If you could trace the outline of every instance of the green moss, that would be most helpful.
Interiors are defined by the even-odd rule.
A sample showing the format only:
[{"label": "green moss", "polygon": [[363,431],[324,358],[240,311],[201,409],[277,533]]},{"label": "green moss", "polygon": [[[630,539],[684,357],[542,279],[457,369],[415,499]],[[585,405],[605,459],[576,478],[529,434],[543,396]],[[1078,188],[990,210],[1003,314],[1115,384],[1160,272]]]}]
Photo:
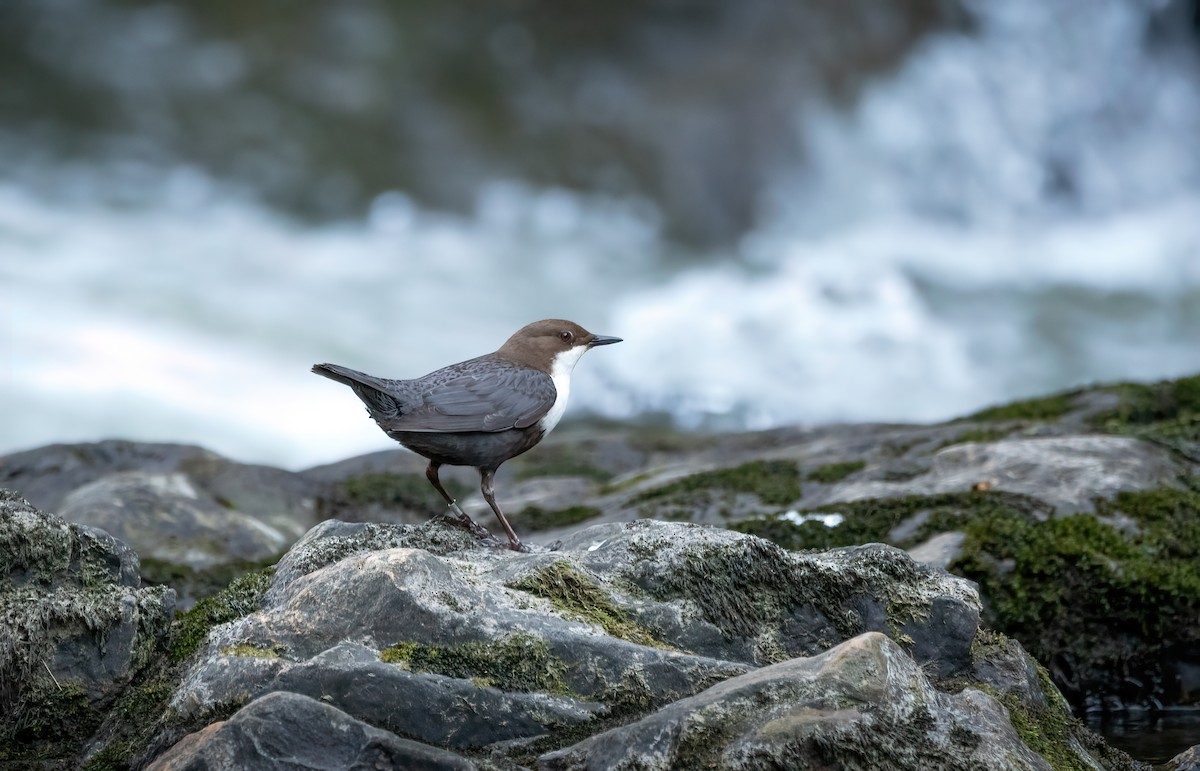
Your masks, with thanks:
[{"label": "green moss", "polygon": [[[349,503],[360,506],[375,505],[408,509],[432,515],[443,511],[445,504],[423,474],[381,472],[364,474],[342,482],[342,492]],[[471,493],[472,489],[452,479],[442,479],[443,486],[452,497],[460,499]]]},{"label": "green moss", "polygon": [[84,771],[124,771],[132,767],[137,756],[147,745],[156,729],[160,726],[169,700],[178,684],[179,673],[168,667],[163,667],[127,687],[112,707],[108,722],[116,726],[117,732],[110,736],[99,751],[90,756],[83,767]]},{"label": "green moss", "polygon": [[[508,759],[521,767],[536,767],[538,758],[545,753],[571,745],[615,727],[629,723],[651,712],[656,706],[655,696],[639,675],[628,673],[621,683],[609,687],[590,698],[604,704],[607,708],[603,714],[586,721],[560,727],[550,733],[514,747]],[[696,691],[702,690],[710,685],[701,683]],[[720,680],[716,679],[710,684],[714,684]]]},{"label": "green moss", "polygon": [[16,704],[8,705],[9,711],[0,727],[0,746],[10,746],[18,758],[70,758],[101,722],[103,715],[93,707],[84,687],[78,683],[66,681],[55,682],[47,675],[36,678],[33,684],[23,689]]},{"label": "green moss", "polygon": [[1134,436],[1163,444],[1182,453],[1195,460],[1200,460],[1200,375],[1147,385],[1127,383],[1110,386],[1101,389],[1119,396],[1119,406],[1092,417],[1093,426],[1109,432]]},{"label": "green moss", "polygon": [[1062,417],[1070,411],[1079,392],[1074,391],[1019,401],[987,408],[966,417],[965,420],[994,422],[1019,420],[1034,421],[1051,421]]},{"label": "green moss", "polygon": [[171,586],[176,592],[181,607],[191,607],[198,600],[215,594],[230,585],[237,577],[266,568],[278,561],[278,556],[265,561],[253,561],[239,560],[198,570],[186,565],[180,565],[153,558],[143,558],[140,563],[141,578],[146,584]]},{"label": "green moss", "polygon": [[561,660],[551,654],[545,641],[527,634],[516,634],[498,641],[488,642],[470,642],[451,647],[438,647],[410,641],[400,642],[381,651],[380,658],[384,662],[404,665],[412,671],[433,673],[461,679],[482,681],[506,691],[529,692],[542,692],[566,695],[570,692],[565,680],[565,666]]},{"label": "green moss", "polygon": [[[733,529],[759,535],[791,549],[822,549],[886,540],[902,521],[915,525],[897,546],[910,547],[938,532],[956,530],[965,533],[960,556],[949,569],[979,584],[985,607],[984,623],[1019,640],[1039,661],[1070,661],[1077,681],[1090,684],[1086,690],[1067,691],[1077,704],[1089,696],[1121,693],[1127,701],[1132,698],[1120,672],[1148,684],[1141,698],[1173,701],[1173,680],[1164,669],[1173,649],[1200,645],[1200,492],[1190,489],[1165,488],[1149,491],[1120,493],[1112,500],[1096,500],[1097,513],[1059,517],[1035,499],[995,491],[859,501],[822,507],[821,513],[842,513],[845,522],[831,529],[815,521],[797,525],[775,516],[734,523]],[[1107,522],[1133,522],[1121,531]]]},{"label": "green moss", "polygon": [[827,484],[831,484],[841,481],[850,475],[863,469],[866,465],[864,461],[849,461],[845,462],[825,464],[814,469],[807,474],[807,479],[816,482]]},{"label": "green moss", "polygon": [[[998,512],[1047,512],[1048,508],[1034,499],[1008,493],[989,491],[882,499],[869,499],[833,504],[802,512],[816,514],[839,514],[844,518],[840,525],[829,527],[815,520],[797,524],[778,514],[731,523],[730,529],[766,538],[790,550],[819,550],[877,542],[888,542],[903,548],[908,548],[939,532],[962,529],[975,519],[986,518]],[[920,523],[901,541],[891,542],[889,532],[911,518],[920,518]]]},{"label": "green moss", "polygon": [[1046,760],[1055,771],[1090,771],[1095,767],[1090,761],[1076,752],[1074,748],[1077,739],[1088,732],[1085,726],[1072,715],[1068,706],[1059,694],[1044,667],[1036,664],[1042,697],[1042,706],[1025,700],[1019,692],[1012,690],[1001,690],[990,684],[977,682],[972,685],[997,699],[1007,710],[1012,726],[1023,743]]},{"label": "green moss", "polygon": [[[1040,661],[1070,660],[1077,681],[1090,684],[1088,689],[1072,693],[1076,701],[1095,695],[1121,694],[1126,701],[1149,700],[1175,701],[1173,678],[1163,669],[1173,650],[1200,645],[1200,530],[1200,494],[1179,489],[1119,494],[1114,500],[1096,502],[1100,518],[1121,514],[1136,522],[1136,532],[1122,532],[1087,514],[1037,521],[1013,513],[976,522],[967,528],[962,555],[949,569],[978,582],[986,601],[985,621],[1017,639]],[[1130,693],[1126,678],[1146,683],[1143,693]]]},{"label": "green moss", "polygon": [[439,592],[437,596],[438,600],[451,609],[460,612],[463,610],[463,606],[459,599],[449,592]]},{"label": "green moss", "polygon": [[271,659],[281,658],[280,657],[284,651],[281,647],[277,646],[264,647],[250,643],[243,643],[224,647],[220,651],[221,655]]},{"label": "green moss", "polygon": [[517,524],[522,525],[524,529],[536,531],[571,525],[599,516],[602,512],[595,507],[581,505],[555,510],[550,510],[535,506],[528,506],[515,515],[509,517]]},{"label": "green moss", "polygon": [[634,498],[632,503],[640,503],[699,492],[715,490],[756,494],[764,504],[780,506],[789,504],[801,497],[800,474],[795,464],[788,461],[760,461],[746,463],[736,467],[694,474],[642,493]]},{"label": "green moss", "polygon": [[268,568],[255,572],[246,574],[234,580],[228,587],[212,597],[202,599],[189,611],[180,615],[172,626],[169,656],[174,663],[182,662],[200,647],[212,627],[235,620],[256,611],[271,582],[274,568]]},{"label": "green moss", "polygon": [[600,626],[610,635],[638,644],[659,647],[666,647],[648,632],[628,619],[625,613],[613,603],[608,593],[565,560],[560,560],[545,568],[530,575],[515,583],[511,587],[549,600],[564,616]]},{"label": "green moss", "polygon": [[613,477],[612,473],[594,465],[586,453],[576,448],[558,446],[522,456],[512,462],[514,467],[516,478],[520,480],[533,478],[552,477],[580,477],[605,483]]},{"label": "green moss", "polygon": [[[660,600],[687,599],[693,602],[708,621],[731,638],[763,639],[764,631],[776,627],[804,607],[807,618],[812,613],[828,621],[829,628],[838,634],[823,639],[827,646],[866,631],[861,614],[846,612],[847,606],[862,599],[886,597],[888,618],[897,613],[897,620],[911,618],[914,613],[896,598],[895,585],[912,585],[922,577],[918,566],[899,553],[878,553],[870,564],[857,569],[827,570],[817,565],[799,565],[784,550],[764,540],[755,538],[714,544],[689,551],[659,575],[640,577],[639,585]],[[760,662],[778,657],[769,647],[756,657]],[[789,647],[788,655],[800,655],[802,651]],[[785,646],[793,641],[783,639]]]}]

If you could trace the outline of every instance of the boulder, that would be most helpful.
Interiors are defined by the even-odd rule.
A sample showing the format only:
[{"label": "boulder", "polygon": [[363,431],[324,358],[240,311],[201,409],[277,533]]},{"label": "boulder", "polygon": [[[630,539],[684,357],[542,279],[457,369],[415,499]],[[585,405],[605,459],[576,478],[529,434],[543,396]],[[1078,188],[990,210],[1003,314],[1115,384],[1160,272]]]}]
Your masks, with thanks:
[{"label": "boulder", "polygon": [[260,518],[222,504],[210,494],[198,488],[187,475],[179,472],[157,473],[141,471],[127,471],[104,476],[69,493],[62,502],[59,513],[67,520],[104,529],[133,546],[141,557],[200,570],[234,561],[257,562],[282,554],[302,533],[302,522],[295,520],[277,527],[269,525]]},{"label": "boulder", "polygon": [[174,592],[164,587],[140,588],[137,556],[128,546],[99,529],[70,523],[37,510],[11,491],[0,490],[0,745],[21,743],[34,756],[69,752],[97,726],[102,712],[136,672],[148,663],[167,630],[174,611]]},{"label": "boulder", "polygon": [[1173,757],[1165,766],[1166,771],[1200,771],[1200,745],[1196,745]]},{"label": "boulder", "polygon": [[[504,751],[529,758],[573,735],[587,735],[675,702],[766,664],[819,653],[872,629],[895,635],[935,678],[968,674],[978,622],[979,601],[969,583],[910,561],[900,550],[878,545],[818,554],[791,554],[760,539],[713,528],[648,521],[592,527],[550,549],[521,554],[479,547],[464,533],[435,523],[407,526],[328,521],[313,529],[281,561],[259,610],[213,630],[189,667],[168,708],[174,723],[197,729],[229,708],[281,690],[304,695],[403,738],[460,751]],[[163,734],[155,742],[166,745],[180,737]]]},{"label": "boulder", "polygon": [[593,736],[573,746],[540,756],[537,767],[546,771],[570,771],[588,769],[636,769],[646,771],[691,768],[755,769],[760,768],[816,768],[969,771],[983,768],[999,771],[1051,771],[1052,765],[1022,742],[1001,703],[979,690],[970,687],[951,694],[935,689],[920,666],[901,647],[879,632],[856,636],[817,656],[793,659],[755,670],[668,705],[634,723]]},{"label": "boulder", "polygon": [[928,472],[902,481],[866,480],[843,483],[823,498],[821,505],[870,498],[890,498],[951,492],[964,492],[984,486],[989,489],[1033,496],[1062,513],[1092,511],[1092,500],[1097,497],[1110,497],[1121,491],[1153,489],[1175,483],[1183,468],[1168,450],[1134,438],[1121,436],[1078,435],[1070,436],[1016,438],[990,442],[968,442],[947,447],[935,453]]},{"label": "boulder", "polygon": [[109,440],[90,444],[54,445],[0,457],[0,484],[21,493],[43,510],[57,511],[66,520],[104,529],[133,546],[141,557],[142,578],[148,582],[171,585],[178,592],[181,607],[190,607],[198,597],[212,594],[239,573],[275,559],[320,518],[318,504],[326,487],[319,482],[281,469],[235,462],[196,446]]},{"label": "boulder", "polygon": [[351,768],[408,769],[414,771],[470,771],[478,766],[462,756],[417,742],[409,741],[350,717],[338,709],[302,695],[286,692],[275,692],[256,699],[226,721],[220,721],[184,738],[148,767],[148,771],[298,771],[320,768],[336,769]]}]

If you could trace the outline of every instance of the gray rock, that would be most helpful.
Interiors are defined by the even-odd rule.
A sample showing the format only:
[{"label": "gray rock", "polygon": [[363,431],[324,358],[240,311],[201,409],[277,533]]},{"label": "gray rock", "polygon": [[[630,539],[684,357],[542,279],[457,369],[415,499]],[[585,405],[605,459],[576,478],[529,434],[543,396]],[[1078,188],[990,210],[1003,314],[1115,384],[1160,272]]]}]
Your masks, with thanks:
[{"label": "gray rock", "polygon": [[[355,552],[321,568],[321,559],[304,559],[332,540],[341,540],[333,552],[345,554],[347,533],[357,532],[373,546],[385,539],[421,538],[420,531],[434,529],[328,524],[300,543],[282,563],[261,611],[218,629],[172,701],[172,710],[186,719],[200,719],[221,705],[282,688],[323,697],[355,717],[423,741],[464,749],[543,735],[636,700],[652,707],[695,692],[721,679],[747,671],[748,666],[674,651],[631,624],[614,631],[639,638],[640,643],[615,637],[583,617],[557,612],[550,600],[514,587],[567,563],[563,555],[540,554],[518,555],[479,548],[445,557],[412,547]],[[575,572],[591,591],[605,595],[598,579]],[[389,650],[401,652],[399,661],[384,662]],[[302,562],[311,572],[296,569]]]},{"label": "gray rock", "polygon": [[546,771],[586,769],[634,769],[721,768],[725,769],[802,768],[946,770],[1004,769],[1050,771],[1050,763],[1023,744],[998,701],[971,687],[951,695],[935,690],[920,667],[899,646],[880,633],[866,633],[815,657],[789,660],[726,681],[692,697],[679,700],[634,723],[596,735],[574,746],[540,756],[537,767]]},{"label": "gray rock", "polygon": [[14,493],[0,489],[0,679],[1,683],[0,740],[5,740],[22,727],[36,722],[40,737],[52,743],[69,743],[85,727],[148,660],[165,634],[174,611],[174,592],[161,587],[139,588],[138,558],[128,546],[102,531],[39,512]]},{"label": "gray rock", "polygon": [[702,655],[759,665],[802,655],[812,655],[865,631],[894,631],[910,642],[917,660],[935,667],[941,676],[950,676],[968,664],[970,646],[978,627],[980,607],[976,590],[965,580],[920,566],[898,549],[879,544],[807,554],[790,553],[769,542],[722,529],[644,520],[631,523],[598,525],[561,540],[560,550],[575,554],[580,566],[612,583],[636,586],[655,602],[630,603],[629,613],[672,645]]},{"label": "gray rock", "polygon": [[402,738],[358,720],[331,706],[296,693],[276,692],[256,699],[226,721],[218,722],[184,738],[149,766],[149,771],[240,771],[247,769],[266,771],[366,768],[407,769],[414,771],[468,771],[477,767],[474,763],[454,753]]},{"label": "gray rock", "polygon": [[188,445],[134,442],[121,440],[107,440],[88,444],[55,444],[0,457],[0,487],[16,491],[40,509],[46,511],[57,511],[68,494],[78,488],[110,474],[128,471],[163,473],[174,471],[187,459],[218,458],[216,454],[199,447]]},{"label": "gray rock", "polygon": [[1124,490],[1143,490],[1175,485],[1181,470],[1179,463],[1167,450],[1131,437],[1082,435],[1072,436],[1007,439],[988,443],[967,443],[948,447],[936,453],[929,472],[908,480],[894,482],[875,480],[849,481],[836,487],[821,500],[821,504],[872,498],[886,498],[966,491],[983,482],[991,489],[1029,495],[1057,508],[1062,513],[1092,510],[1092,498],[1109,497]]},{"label": "gray rock", "polygon": [[933,567],[944,570],[956,559],[961,555],[965,534],[956,530],[935,535],[907,551],[909,555],[914,561]]},{"label": "gray rock", "polygon": [[199,569],[233,561],[260,561],[281,553],[302,534],[303,523],[294,520],[283,529],[271,526],[258,517],[224,505],[196,486],[188,476],[180,472],[158,473],[130,471],[107,475],[70,492],[62,502],[60,513],[67,520],[102,528],[131,544],[142,557]]},{"label": "gray rock", "polygon": [[214,630],[171,701],[171,714],[187,725],[199,725],[225,707],[283,689],[321,699],[352,716],[410,739],[462,750],[506,746],[573,730],[598,730],[621,716],[642,714],[749,671],[753,665],[824,650],[867,629],[888,629],[910,645],[924,665],[939,675],[966,671],[978,622],[978,599],[968,582],[917,566],[900,551],[880,545],[817,555],[791,555],[760,539],[716,529],[650,521],[592,528],[556,550],[519,554],[477,547],[465,533],[438,525],[408,526],[326,522],[309,532],[281,561],[260,611]]},{"label": "gray rock", "polygon": [[1196,745],[1173,757],[1165,766],[1166,771],[1200,771],[1200,745]]},{"label": "gray rock", "polygon": [[322,488],[318,482],[280,469],[234,462],[196,446],[110,440],[91,444],[53,445],[0,458],[0,486],[16,490],[42,509],[56,511],[68,520],[101,527],[134,545],[142,557],[201,569],[214,565],[242,560],[257,561],[279,554],[317,521],[316,500]]},{"label": "gray rock", "polygon": [[427,464],[426,460],[412,452],[402,449],[384,450],[353,457],[336,462],[313,467],[300,472],[305,478],[322,483],[337,483],[366,474],[387,473],[423,473]]}]

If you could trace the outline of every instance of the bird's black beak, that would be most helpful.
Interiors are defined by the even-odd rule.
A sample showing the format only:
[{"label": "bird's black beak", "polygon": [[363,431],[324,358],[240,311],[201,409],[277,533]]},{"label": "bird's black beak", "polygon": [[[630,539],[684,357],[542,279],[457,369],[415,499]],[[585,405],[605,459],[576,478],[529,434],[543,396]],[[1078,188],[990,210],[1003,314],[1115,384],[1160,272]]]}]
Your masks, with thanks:
[{"label": "bird's black beak", "polygon": [[592,347],[617,343],[623,341],[622,338],[609,336],[598,335],[594,335],[588,343],[588,347]]}]

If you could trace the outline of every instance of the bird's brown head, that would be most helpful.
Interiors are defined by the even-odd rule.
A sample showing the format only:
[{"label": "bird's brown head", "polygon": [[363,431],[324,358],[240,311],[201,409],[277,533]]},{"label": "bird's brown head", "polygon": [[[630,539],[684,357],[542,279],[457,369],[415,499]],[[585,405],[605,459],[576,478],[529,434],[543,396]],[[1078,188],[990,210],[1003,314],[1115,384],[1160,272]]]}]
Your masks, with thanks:
[{"label": "bird's brown head", "polygon": [[585,351],[593,347],[621,342],[621,338],[592,334],[574,322],[558,319],[548,319],[531,323],[514,333],[497,352],[501,357],[550,373],[556,362],[571,367]]}]

